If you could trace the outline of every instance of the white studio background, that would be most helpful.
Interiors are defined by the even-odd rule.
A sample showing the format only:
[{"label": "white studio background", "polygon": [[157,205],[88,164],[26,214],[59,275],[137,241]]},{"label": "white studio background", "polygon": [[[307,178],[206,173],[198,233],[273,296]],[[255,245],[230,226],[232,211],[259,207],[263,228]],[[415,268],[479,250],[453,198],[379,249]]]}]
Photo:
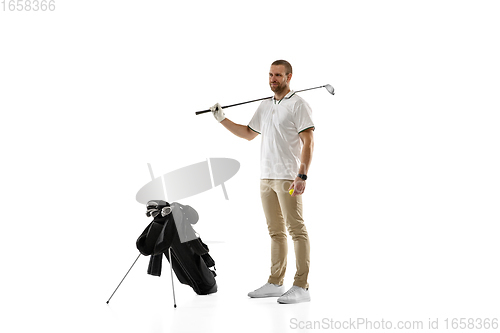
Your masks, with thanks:
[{"label": "white studio background", "polygon": [[[8,11],[8,0],[0,13],[1,208],[2,260],[2,331],[25,332],[32,330],[113,332],[139,331],[139,322],[151,320],[151,310],[161,297],[165,303],[165,320],[180,321],[170,304],[169,275],[157,280],[146,275],[147,259],[142,258],[108,307],[105,302],[136,256],[135,240],[149,222],[144,207],[135,201],[135,192],[150,180],[148,162],[157,176],[212,157],[234,158],[242,164],[239,172],[226,183],[228,202],[219,187],[182,201],[200,212],[198,231],[208,242],[219,269],[220,305],[230,290],[234,313],[199,319],[210,331],[217,331],[238,313],[239,298],[264,283],[268,273],[268,238],[258,192],[260,138],[248,143],[230,134],[208,114],[197,116],[193,113],[219,102],[225,105],[272,95],[266,81],[270,62],[279,59],[289,60],[295,68],[291,88],[298,90],[330,83],[337,89],[334,97],[319,89],[301,94],[313,108],[315,124],[315,151],[304,201],[306,221],[311,239],[311,307],[300,315],[307,319],[363,317],[412,320],[463,317],[492,318],[499,313],[498,225],[499,221],[500,65],[498,3],[494,1],[256,1],[241,3],[234,1],[58,1],[54,12]],[[256,103],[228,109],[225,114],[235,122],[247,124],[256,108]],[[256,332],[261,312],[241,314],[238,331]],[[291,317],[284,316],[270,331],[284,331]],[[291,243],[287,284],[292,283],[294,257]],[[194,298],[192,290],[181,289],[180,296]],[[150,332],[164,326],[152,324],[141,329]],[[202,298],[199,305],[211,307],[210,299]]]}]

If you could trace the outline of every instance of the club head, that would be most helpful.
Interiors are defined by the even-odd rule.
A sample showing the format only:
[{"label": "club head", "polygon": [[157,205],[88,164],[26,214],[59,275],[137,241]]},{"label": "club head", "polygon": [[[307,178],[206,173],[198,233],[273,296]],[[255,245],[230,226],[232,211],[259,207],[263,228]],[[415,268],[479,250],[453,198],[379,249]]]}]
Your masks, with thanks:
[{"label": "club head", "polygon": [[171,213],[172,212],[172,208],[169,206],[170,207],[166,207],[162,208],[161,213],[162,217],[164,217]]},{"label": "club head", "polygon": [[328,84],[324,86],[329,93],[333,95],[334,95],[334,90],[333,86],[332,86],[329,84]]}]

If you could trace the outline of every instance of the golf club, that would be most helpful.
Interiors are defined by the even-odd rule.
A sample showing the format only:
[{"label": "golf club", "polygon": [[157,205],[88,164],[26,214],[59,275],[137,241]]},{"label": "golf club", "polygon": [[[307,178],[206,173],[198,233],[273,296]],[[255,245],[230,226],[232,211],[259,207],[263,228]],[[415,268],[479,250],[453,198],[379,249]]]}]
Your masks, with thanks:
[{"label": "golf club", "polygon": [[[330,94],[334,95],[334,87],[329,84],[327,84],[322,86],[295,91],[296,92],[300,92],[321,88],[326,88],[326,89]],[[249,101],[230,105],[226,106],[222,106],[223,109],[235,106],[241,105],[258,101],[260,101],[272,98],[273,97],[265,97],[267,98],[262,98]],[[207,110],[199,111],[195,113],[197,115],[209,112],[211,112],[210,108]]]}]

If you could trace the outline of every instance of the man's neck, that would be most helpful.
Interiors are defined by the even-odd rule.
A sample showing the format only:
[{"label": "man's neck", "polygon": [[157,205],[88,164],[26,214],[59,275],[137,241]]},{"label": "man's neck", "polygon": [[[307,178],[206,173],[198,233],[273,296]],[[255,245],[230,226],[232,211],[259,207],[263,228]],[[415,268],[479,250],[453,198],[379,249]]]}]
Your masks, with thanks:
[{"label": "man's neck", "polygon": [[280,100],[282,99],[291,91],[290,88],[288,88],[279,94],[276,94],[275,92],[275,97],[274,95],[275,100]]}]

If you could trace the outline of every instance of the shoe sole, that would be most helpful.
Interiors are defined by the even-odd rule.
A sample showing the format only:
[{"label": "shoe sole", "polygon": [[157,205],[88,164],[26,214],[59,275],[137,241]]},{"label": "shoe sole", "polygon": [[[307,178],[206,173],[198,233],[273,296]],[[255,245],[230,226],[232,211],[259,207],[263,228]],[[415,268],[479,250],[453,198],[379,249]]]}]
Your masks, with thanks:
[{"label": "shoe sole", "polygon": [[260,298],[275,297],[279,297],[283,295],[283,293],[279,293],[281,294],[272,294],[256,295],[252,295],[248,294],[249,297],[252,298]]},{"label": "shoe sole", "polygon": [[290,301],[285,301],[287,300],[283,301],[282,299],[282,301],[278,300],[276,301],[280,304],[293,304],[305,302],[309,302],[312,300],[309,298],[307,299],[296,300]]}]

